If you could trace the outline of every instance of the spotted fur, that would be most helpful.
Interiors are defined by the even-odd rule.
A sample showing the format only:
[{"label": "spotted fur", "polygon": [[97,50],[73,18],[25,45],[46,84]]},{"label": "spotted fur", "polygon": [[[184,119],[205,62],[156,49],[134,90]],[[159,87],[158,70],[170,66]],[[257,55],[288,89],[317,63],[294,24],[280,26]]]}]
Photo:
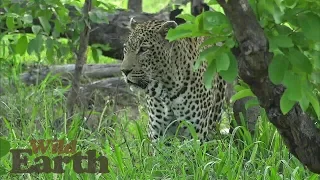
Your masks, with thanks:
[{"label": "spotted fur", "polygon": [[[222,108],[224,100],[226,84],[219,75],[215,75],[213,82],[213,88],[209,90],[205,88],[203,81],[203,75],[207,66],[204,62],[197,71],[192,70],[201,50],[200,46],[204,39],[203,37],[191,38],[186,38],[170,42],[164,38],[170,28],[175,28],[177,24],[172,21],[166,21],[154,20],[138,24],[133,20],[131,26],[131,32],[125,45],[124,52],[124,57],[121,68],[125,81],[131,86],[141,88],[146,94],[147,104],[149,119],[148,128],[149,130],[148,134],[151,139],[155,140],[164,135],[171,135],[175,134],[179,125],[181,120],[185,120],[193,125],[200,140],[205,141],[209,139],[208,134],[215,131],[217,123],[221,118]],[[186,126],[179,130],[180,137],[191,138],[191,134]]]}]

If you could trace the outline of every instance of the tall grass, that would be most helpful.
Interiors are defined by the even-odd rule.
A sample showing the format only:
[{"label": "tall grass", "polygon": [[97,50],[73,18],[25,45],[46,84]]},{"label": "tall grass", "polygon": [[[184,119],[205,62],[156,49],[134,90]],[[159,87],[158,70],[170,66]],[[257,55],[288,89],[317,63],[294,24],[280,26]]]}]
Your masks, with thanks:
[{"label": "tall grass", "polygon": [[[318,175],[313,174],[304,168],[299,161],[289,154],[279,135],[263,114],[257,125],[257,130],[253,136],[242,126],[237,127],[231,134],[219,137],[215,140],[201,145],[194,141],[179,142],[176,138],[170,147],[164,145],[164,141],[160,140],[157,144],[151,143],[147,138],[146,132],[147,116],[142,107],[140,119],[136,121],[129,119],[125,113],[121,116],[100,113],[98,129],[87,129],[85,119],[88,115],[79,114],[73,122],[72,129],[67,131],[64,127],[57,129],[54,125],[55,120],[59,119],[65,122],[64,96],[60,93],[51,92],[62,92],[63,89],[52,91],[51,87],[46,86],[53,79],[49,78],[36,87],[26,87],[20,84],[15,93],[7,94],[5,99],[1,96],[0,103],[1,135],[11,143],[12,148],[30,148],[28,140],[33,139],[64,139],[68,140],[77,139],[77,151],[85,152],[89,149],[94,149],[109,158],[109,174],[77,174],[72,169],[72,163],[66,165],[64,174],[9,174],[1,177],[1,179],[127,179],[319,179]],[[2,158],[0,165],[10,171],[12,164],[11,153]],[[47,156],[52,157],[57,156],[47,152]],[[28,162],[32,163],[33,155]]]},{"label": "tall grass", "polygon": [[[19,149],[30,148],[29,139],[52,139],[77,140],[77,151],[85,152],[90,149],[95,149],[100,153],[108,158],[110,172],[106,174],[78,174],[73,171],[72,162],[64,166],[65,173],[61,174],[46,173],[36,174],[15,174],[9,173],[0,177],[0,179],[62,179],[66,180],[73,179],[177,179],[239,179],[244,180],[251,179],[255,180],[300,179],[317,180],[319,176],[305,169],[301,163],[289,153],[275,129],[267,120],[264,111],[258,122],[255,134],[251,135],[243,126],[236,127],[231,134],[223,136],[217,136],[216,140],[201,145],[195,141],[189,141],[181,142],[174,138],[170,146],[165,146],[164,139],[154,144],[148,140],[146,131],[148,118],[143,107],[140,107],[140,117],[136,121],[129,118],[130,111],[125,111],[121,115],[113,113],[107,113],[107,108],[113,108],[106,104],[104,112],[96,112],[92,110],[82,110],[74,119],[71,130],[64,126],[66,121],[65,98],[63,94],[68,89],[61,86],[57,77],[49,77],[37,86],[26,86],[19,82],[18,75],[21,71],[21,63],[28,61],[38,61],[39,57],[26,55],[22,57],[16,56],[11,68],[2,68],[6,71],[5,75],[15,83],[15,90],[6,92],[5,96],[0,96],[0,136],[9,141],[12,149],[21,148]],[[166,2],[158,3],[158,7],[153,6],[156,1],[144,1],[144,12],[155,12],[165,6]],[[9,171],[12,167],[12,155],[10,153],[1,159],[0,166],[5,168]],[[5,42],[10,37],[2,38],[0,58],[5,58],[8,51]],[[92,128],[87,126],[90,118],[95,119],[98,124]],[[127,1],[115,1],[119,7],[126,8]],[[110,64],[113,60],[106,58],[102,58],[101,62]],[[57,155],[48,152],[43,155],[53,157]],[[93,59],[89,51],[89,63],[94,63]],[[34,155],[29,158],[29,164],[33,163]],[[46,64],[45,54],[41,54],[42,59]],[[185,13],[191,8],[187,5]]]}]

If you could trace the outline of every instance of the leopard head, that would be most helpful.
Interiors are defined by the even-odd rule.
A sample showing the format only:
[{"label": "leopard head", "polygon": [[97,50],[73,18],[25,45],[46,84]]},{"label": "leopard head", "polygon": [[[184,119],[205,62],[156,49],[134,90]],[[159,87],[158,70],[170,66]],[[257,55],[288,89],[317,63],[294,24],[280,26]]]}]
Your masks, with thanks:
[{"label": "leopard head", "polygon": [[170,42],[165,38],[170,28],[174,28],[178,25],[173,21],[166,21],[154,20],[145,22],[140,24],[136,22],[132,19],[130,22],[130,27],[131,31],[129,35],[128,39],[124,46],[124,57],[123,61],[121,65],[121,71],[124,77],[125,81],[129,84],[140,88],[145,89],[149,83],[153,80],[161,80],[161,78],[167,74],[170,67],[171,58],[171,54],[172,44],[175,42]]}]

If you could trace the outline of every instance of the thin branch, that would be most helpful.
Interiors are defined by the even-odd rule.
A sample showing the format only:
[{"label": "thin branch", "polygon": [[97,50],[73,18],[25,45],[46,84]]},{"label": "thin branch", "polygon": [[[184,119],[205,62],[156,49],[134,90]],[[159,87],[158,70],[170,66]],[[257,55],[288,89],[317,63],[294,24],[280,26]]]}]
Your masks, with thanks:
[{"label": "thin branch", "polygon": [[78,50],[74,53],[77,55],[77,60],[75,66],[75,70],[74,75],[72,81],[72,88],[68,96],[67,103],[67,116],[69,120],[72,116],[74,112],[74,105],[77,100],[79,94],[80,88],[80,80],[84,64],[86,63],[87,59],[87,50],[89,39],[90,30],[89,23],[89,12],[92,8],[92,4],[91,0],[85,0],[84,6],[83,9],[83,13],[84,29],[81,31],[80,36],[80,42]]}]

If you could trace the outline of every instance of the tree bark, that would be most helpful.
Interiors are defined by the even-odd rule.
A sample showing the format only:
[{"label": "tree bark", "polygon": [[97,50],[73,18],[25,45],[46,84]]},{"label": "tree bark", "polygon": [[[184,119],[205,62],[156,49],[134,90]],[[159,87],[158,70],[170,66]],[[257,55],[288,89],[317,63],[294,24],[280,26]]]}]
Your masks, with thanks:
[{"label": "tree bark", "polygon": [[268,76],[268,66],[273,56],[268,50],[268,41],[253,12],[247,0],[228,0],[227,2],[224,0],[218,0],[218,2],[223,8],[233,27],[234,32],[240,48],[240,54],[237,58],[239,71],[239,75],[249,86],[258,99],[261,107],[265,109],[269,120],[278,130],[290,152],[311,171],[315,173],[320,173],[320,130],[316,128],[314,122],[311,117],[304,113],[297,103],[290,112],[285,115],[282,114],[280,108],[280,99],[285,89],[284,85],[273,85]]},{"label": "tree bark", "polygon": [[128,0],[128,9],[130,9],[134,11],[134,12],[138,12],[141,13],[142,11],[142,0]]},{"label": "tree bark", "polygon": [[203,8],[203,4],[204,4],[203,0],[191,0],[191,14],[195,16],[199,15],[204,10]]}]

